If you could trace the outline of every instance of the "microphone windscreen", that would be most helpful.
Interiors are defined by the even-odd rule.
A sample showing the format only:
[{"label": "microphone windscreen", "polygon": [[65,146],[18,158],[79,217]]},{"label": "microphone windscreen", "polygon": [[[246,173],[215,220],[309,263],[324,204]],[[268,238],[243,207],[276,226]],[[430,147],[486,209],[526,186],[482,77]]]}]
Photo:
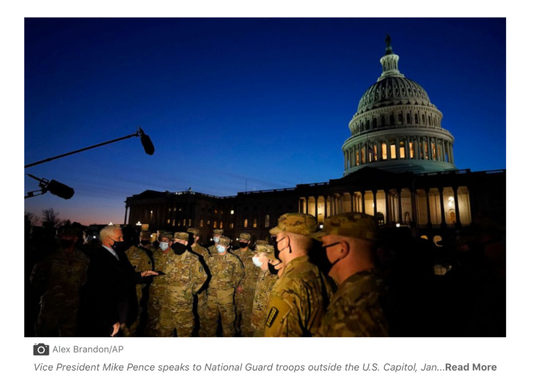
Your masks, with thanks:
[{"label": "microphone windscreen", "polygon": [[69,199],[73,197],[74,193],[74,189],[66,185],[54,180],[51,180],[48,185],[47,184],[46,190],[55,195],[64,199]]},{"label": "microphone windscreen", "polygon": [[141,142],[145,151],[148,155],[153,155],[155,150],[154,146],[149,136],[144,134],[143,134],[140,136]]}]

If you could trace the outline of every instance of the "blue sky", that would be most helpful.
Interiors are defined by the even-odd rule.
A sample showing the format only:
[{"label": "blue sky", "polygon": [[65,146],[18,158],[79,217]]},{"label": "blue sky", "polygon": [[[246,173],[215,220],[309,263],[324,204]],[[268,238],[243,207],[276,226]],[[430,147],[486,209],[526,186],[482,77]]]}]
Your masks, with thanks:
[{"label": "blue sky", "polygon": [[[177,191],[191,187],[194,191],[223,196],[243,191],[291,187],[301,183],[323,182],[343,176],[342,144],[350,136],[348,125],[363,94],[381,74],[380,58],[384,55],[386,33],[391,35],[394,52],[400,56],[399,69],[408,78],[420,84],[443,115],[442,126],[455,136],[454,154],[457,167],[476,171],[506,168],[506,19],[398,18],[288,18],[146,19],[26,18],[25,23],[25,112],[24,163],[26,164],[134,133],[141,126],[157,148],[153,157],[145,154],[137,137],[25,169],[25,173],[62,182],[76,190],[73,199],[64,200],[49,194],[25,200],[25,210],[40,215],[43,209],[54,208],[61,218],[88,224],[123,223],[125,198],[146,190]],[[25,177],[25,193],[39,188],[36,181]]]}]

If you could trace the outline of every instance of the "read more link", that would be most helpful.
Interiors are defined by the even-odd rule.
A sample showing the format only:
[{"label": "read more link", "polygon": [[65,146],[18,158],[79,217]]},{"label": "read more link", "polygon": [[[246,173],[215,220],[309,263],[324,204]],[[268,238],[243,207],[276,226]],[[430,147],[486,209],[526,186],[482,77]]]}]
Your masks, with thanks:
[{"label": "read more link", "polygon": [[44,343],[38,343],[40,344],[35,344],[33,347],[33,355],[38,356],[42,356],[49,355],[49,345],[45,345]]}]

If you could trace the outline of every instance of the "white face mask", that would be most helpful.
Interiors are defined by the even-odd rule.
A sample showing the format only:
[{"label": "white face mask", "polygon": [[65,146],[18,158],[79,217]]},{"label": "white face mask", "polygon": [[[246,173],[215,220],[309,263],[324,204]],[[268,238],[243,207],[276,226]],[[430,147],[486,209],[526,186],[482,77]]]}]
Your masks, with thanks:
[{"label": "white face mask", "polygon": [[262,266],[262,262],[260,261],[258,256],[254,256],[252,259],[255,266],[260,267]]},{"label": "white face mask", "polygon": [[160,241],[159,246],[162,249],[160,250],[166,251],[168,249],[169,245],[169,243],[165,242],[161,242]]},{"label": "white face mask", "polygon": [[218,237],[213,237],[213,240],[215,243],[219,243],[220,238]]},{"label": "white face mask", "polygon": [[226,250],[227,249],[223,246],[219,245],[217,247],[217,251],[221,254],[225,252]]}]

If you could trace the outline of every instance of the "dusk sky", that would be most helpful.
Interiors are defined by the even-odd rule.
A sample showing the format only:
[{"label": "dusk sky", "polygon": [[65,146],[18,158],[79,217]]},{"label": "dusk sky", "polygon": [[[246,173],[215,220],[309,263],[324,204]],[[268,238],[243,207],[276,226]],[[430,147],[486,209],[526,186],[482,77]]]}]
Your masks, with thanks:
[{"label": "dusk sky", "polygon": [[[342,177],[344,166],[341,146],[350,135],[348,125],[363,94],[380,76],[382,69],[379,59],[384,55],[386,34],[391,34],[393,51],[400,57],[399,70],[408,78],[420,84],[443,115],[442,126],[455,137],[454,152],[457,168],[475,171],[506,169],[506,20],[502,18],[450,19],[428,18],[377,19],[373,18],[207,19],[72,19],[26,18],[25,23],[25,52],[24,165],[131,134],[140,126],[151,139],[156,150],[153,156],[146,155],[138,138],[132,138],[25,169],[25,173],[61,182],[75,189],[75,197],[66,201],[49,193],[25,200],[25,210],[41,217],[42,209],[53,208],[61,218],[86,224],[123,223],[126,198],[146,190],[183,191],[191,187],[193,191],[220,196],[236,195],[240,191],[284,188],[303,183],[323,182]],[[38,189],[38,182],[25,175],[24,193]]]}]

